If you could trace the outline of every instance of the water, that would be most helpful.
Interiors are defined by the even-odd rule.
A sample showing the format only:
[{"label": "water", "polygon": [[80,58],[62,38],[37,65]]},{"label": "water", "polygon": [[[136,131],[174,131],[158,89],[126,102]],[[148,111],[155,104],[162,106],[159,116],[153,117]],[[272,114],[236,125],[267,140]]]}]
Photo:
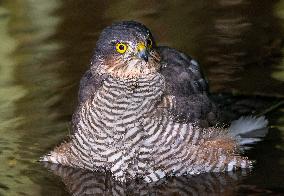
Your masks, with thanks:
[{"label": "water", "polygon": [[[158,193],[162,190],[177,194],[191,188],[200,194],[217,195],[265,194],[272,195],[284,193],[284,107],[280,103],[284,96],[284,84],[283,37],[284,1],[276,0],[257,1],[253,0],[173,1],[167,0],[162,4],[158,1],[107,1],[59,0],[0,0],[0,159],[0,195],[70,195],[72,180],[65,168],[54,171],[55,175],[37,162],[38,158],[58,144],[68,135],[70,128],[69,122],[75,106],[79,79],[87,68],[90,56],[100,31],[113,21],[128,19],[141,21],[151,29],[158,43],[175,47],[194,57],[200,63],[210,83],[211,91],[216,94],[215,99],[235,114],[261,113],[268,108],[280,105],[267,114],[270,121],[271,128],[266,139],[249,152],[247,156],[258,161],[254,170],[245,174],[220,174],[221,177],[208,175],[187,179],[182,178],[170,179],[157,187],[141,187],[124,190],[126,194],[131,194],[131,190],[141,190],[141,193]],[[95,177],[112,185],[104,188],[106,193],[111,193],[111,187],[117,186],[99,175]],[[218,96],[219,93],[226,93],[226,96]]]}]

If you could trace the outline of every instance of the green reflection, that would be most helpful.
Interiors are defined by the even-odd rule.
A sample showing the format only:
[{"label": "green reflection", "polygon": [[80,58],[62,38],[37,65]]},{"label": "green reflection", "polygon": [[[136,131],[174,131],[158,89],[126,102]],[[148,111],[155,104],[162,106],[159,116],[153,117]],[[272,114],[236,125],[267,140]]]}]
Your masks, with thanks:
[{"label": "green reflection", "polygon": [[[283,82],[284,80],[284,59],[282,59],[281,63],[277,66],[277,70],[274,70],[276,71],[272,73],[272,77]],[[281,19],[282,23],[281,22],[282,28],[282,29],[284,28],[283,24],[284,20],[284,1],[280,1],[276,6],[275,8],[277,16]],[[282,55],[284,54],[284,50],[282,50]]]},{"label": "green reflection", "polygon": [[[16,0],[14,1],[4,1],[0,8],[0,34],[1,38],[0,53],[0,83],[1,87],[0,92],[0,111],[1,142],[0,146],[1,154],[0,179],[1,183],[1,187],[6,186],[5,190],[0,188],[0,194],[9,195],[40,195],[44,187],[30,175],[37,172],[35,163],[43,151],[42,149],[44,145],[48,145],[46,142],[42,144],[39,138],[45,134],[48,130],[56,130],[66,128],[65,124],[53,124],[54,118],[54,112],[51,112],[46,106],[52,103],[54,99],[53,92],[44,87],[49,87],[54,88],[60,81],[57,74],[52,69],[48,64],[44,64],[44,60],[51,58],[59,47],[58,43],[52,42],[45,42],[54,34],[58,18],[51,16],[60,3],[56,0],[35,2],[31,0],[25,1]],[[60,138],[60,134],[54,134],[54,137]]]},{"label": "green reflection", "polygon": [[[15,156],[15,151],[19,145],[15,142],[19,140],[19,135],[14,132],[17,126],[19,126],[23,120],[22,117],[16,115],[16,101],[23,97],[27,92],[19,85],[15,85],[15,81],[14,74],[17,68],[15,60],[11,56],[12,52],[16,49],[17,45],[16,41],[9,35],[8,31],[8,27],[10,20],[10,14],[9,10],[4,8],[0,7],[0,37],[1,41],[0,48],[0,132],[1,136],[0,143],[0,174],[0,181],[3,187],[4,184],[9,189],[17,189],[18,185],[7,175],[14,176],[19,176],[19,170],[15,171],[14,169],[18,164],[17,160],[18,156]],[[0,189],[0,193],[5,194],[5,189]],[[20,177],[21,180],[27,181],[29,179]]]},{"label": "green reflection", "polygon": [[[277,66],[277,70],[276,71],[272,73],[272,77],[282,82],[284,82],[284,60],[282,60],[282,62]],[[284,51],[283,49],[283,53],[284,55]]]}]

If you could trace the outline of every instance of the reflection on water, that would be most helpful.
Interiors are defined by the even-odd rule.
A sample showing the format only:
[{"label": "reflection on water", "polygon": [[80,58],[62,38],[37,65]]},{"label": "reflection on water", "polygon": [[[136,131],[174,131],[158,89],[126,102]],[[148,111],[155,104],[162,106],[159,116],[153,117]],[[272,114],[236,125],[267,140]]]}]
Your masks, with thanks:
[{"label": "reflection on water", "polygon": [[[281,22],[274,14],[273,10],[277,1],[235,1],[235,4],[223,0],[223,1],[215,1],[212,7],[207,7],[214,13],[208,22],[207,28],[200,36],[204,36],[201,43],[203,50],[198,54],[203,56],[202,61],[206,67],[209,76],[214,90],[228,91],[228,89],[243,93],[248,94],[252,91],[256,94],[269,95],[270,93],[277,94],[274,89],[280,88],[284,91],[283,86],[280,81],[275,80],[271,78],[271,74],[276,71],[276,65],[281,61],[281,49],[283,46],[283,35],[281,27]],[[224,6],[216,6],[216,2]]]},{"label": "reflection on water", "polygon": [[80,169],[65,167],[53,164],[47,164],[46,162],[45,167],[49,168],[54,174],[61,177],[68,191],[73,195],[79,196],[80,195],[154,195],[222,195],[232,195],[237,189],[236,185],[246,174],[245,172],[225,173],[220,173],[204,174],[191,177],[189,176],[173,177],[164,182],[160,182],[151,185],[136,181],[125,185],[120,184],[113,180],[110,174],[94,172]]},{"label": "reflection on water", "polygon": [[[253,96],[257,94],[284,97],[283,64],[281,57],[283,49],[282,33],[284,14],[284,0],[257,1],[251,0],[178,1],[165,0],[162,5],[159,1],[117,0],[104,2],[97,0],[90,1],[76,0],[12,0],[0,0],[0,135],[0,195],[67,195],[63,182],[69,190],[72,176],[66,184],[66,178],[56,177],[36,162],[40,156],[54,147],[69,133],[69,122],[75,106],[79,79],[86,68],[97,38],[101,30],[115,20],[129,19],[141,21],[151,28],[158,42],[175,47],[182,50],[196,58],[202,65],[214,92],[237,92]],[[231,189],[226,184],[247,184],[275,190],[283,190],[283,167],[284,109],[280,108],[269,116],[273,127],[266,141],[258,145],[256,149],[249,153],[250,157],[258,161],[256,168],[246,179],[229,180],[232,176],[222,177],[225,187],[221,182],[219,177],[201,177],[188,179],[173,179],[165,182],[154,189],[142,189],[147,192],[164,191],[176,187],[171,190],[187,191],[191,188],[198,192],[206,181],[214,187],[205,191],[218,191],[227,190],[232,194],[249,188]],[[234,112],[247,114],[261,111],[280,100],[273,98],[249,98],[236,97],[230,102],[228,97],[220,97],[216,99]],[[63,169],[55,172],[60,176],[70,174]],[[180,182],[191,185],[184,188]]]},{"label": "reflection on water", "polygon": [[[47,39],[54,34],[57,23],[59,19],[51,16],[51,12],[58,6],[58,1],[40,1],[38,5],[31,0],[24,1],[17,0],[13,1],[2,1],[1,8],[5,14],[0,18],[1,24],[1,48],[4,47],[0,54],[1,62],[1,103],[0,124],[1,140],[1,144],[0,148],[1,152],[0,183],[4,189],[0,189],[0,193],[6,194],[21,195],[27,194],[34,195],[40,195],[41,187],[34,179],[39,177],[29,175],[34,174],[40,175],[43,171],[39,171],[33,166],[38,158],[39,154],[44,152],[42,148],[47,148],[51,143],[55,144],[57,139],[64,134],[61,130],[65,130],[67,126],[62,126],[64,122],[54,123],[54,117],[57,114],[50,107],[58,96],[55,90],[61,82],[59,77],[56,72],[57,66],[55,63],[49,64],[45,59],[53,58],[54,54],[59,47],[59,44]],[[55,129],[58,133],[51,134]],[[50,138],[43,136],[50,135]]]}]

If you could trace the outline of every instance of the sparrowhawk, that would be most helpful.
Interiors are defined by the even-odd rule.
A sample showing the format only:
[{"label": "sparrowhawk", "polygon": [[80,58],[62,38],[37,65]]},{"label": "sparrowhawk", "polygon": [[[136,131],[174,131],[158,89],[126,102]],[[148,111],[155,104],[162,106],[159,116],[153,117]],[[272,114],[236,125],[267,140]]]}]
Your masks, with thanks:
[{"label": "sparrowhawk", "polygon": [[[131,21],[125,21],[112,24],[104,29],[98,39],[90,67],[81,80],[79,94],[79,104],[72,118],[73,133],[69,141],[62,144],[49,154],[45,156],[40,160],[92,170],[110,170],[116,180],[124,182],[129,179],[142,178],[147,182],[154,182],[166,176],[172,175],[197,174],[205,172],[216,172],[229,171],[239,168],[251,168],[252,162],[239,154],[241,146],[251,142],[250,137],[244,137],[250,130],[223,129],[211,126],[218,116],[216,108],[207,95],[207,84],[200,71],[199,65],[190,57],[174,49],[167,47],[158,47],[149,29],[142,24]],[[262,117],[254,120],[260,122],[258,126],[263,128],[267,124],[266,120]],[[257,135],[261,137],[265,133]]]}]

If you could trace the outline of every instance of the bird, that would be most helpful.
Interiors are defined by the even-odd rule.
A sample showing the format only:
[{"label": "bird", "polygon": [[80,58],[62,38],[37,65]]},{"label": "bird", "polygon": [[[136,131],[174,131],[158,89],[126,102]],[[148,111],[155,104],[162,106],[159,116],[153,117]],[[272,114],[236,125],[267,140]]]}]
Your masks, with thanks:
[{"label": "bird", "polygon": [[123,183],[140,178],[147,183],[154,183],[168,176],[196,175],[208,172],[223,172],[251,168],[254,162],[242,155],[242,151],[246,146],[261,140],[267,132],[267,120],[263,117],[245,117],[236,121],[228,128],[223,127],[211,126],[218,117],[218,112],[215,105],[208,96],[208,85],[197,62],[185,54],[173,48],[157,46],[151,32],[145,25],[135,21],[123,21],[114,23],[103,30],[99,37],[91,60],[90,67],[81,79],[78,98],[78,105],[72,117],[72,133],[69,139],[41,158],[40,161],[58,164],[95,171],[110,171],[115,180]]}]

